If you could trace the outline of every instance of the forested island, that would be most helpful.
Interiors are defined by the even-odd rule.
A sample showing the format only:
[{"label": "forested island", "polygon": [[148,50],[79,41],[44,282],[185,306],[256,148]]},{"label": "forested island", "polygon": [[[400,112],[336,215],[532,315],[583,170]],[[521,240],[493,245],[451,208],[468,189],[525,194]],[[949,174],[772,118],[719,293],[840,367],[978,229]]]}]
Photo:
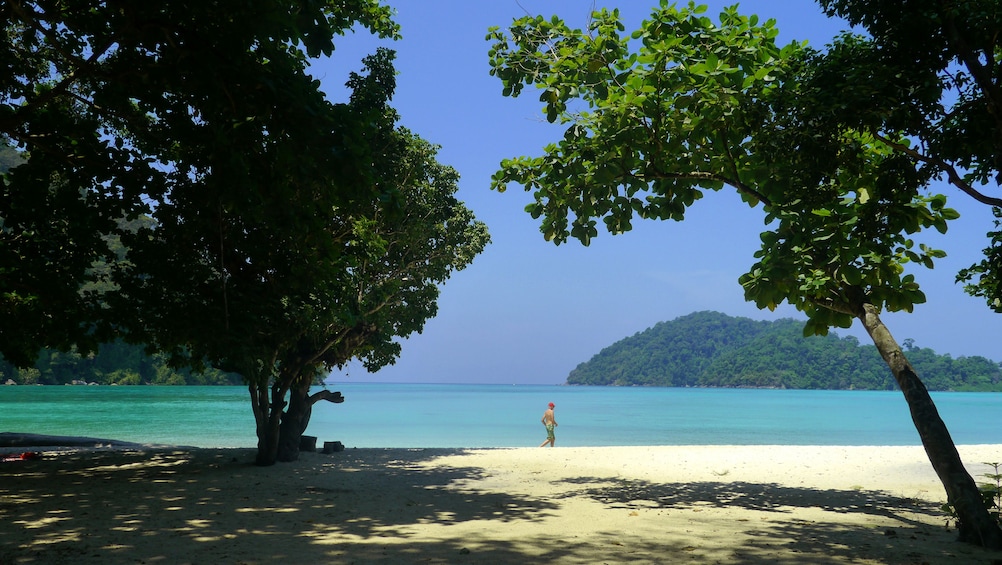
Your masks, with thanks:
[{"label": "forested island", "polygon": [[[840,337],[833,332],[826,336],[803,337],[804,322],[792,319],[759,321],[705,310],[662,323],[610,345],[574,369],[567,378],[568,385],[765,388],[850,390],[891,390],[897,388],[893,376],[873,345],[863,345],[853,336]],[[953,358],[926,348],[916,347],[910,339],[903,344],[909,360],[930,391],[1002,391],[1002,370],[999,363],[979,356]]]},{"label": "forested island", "polygon": [[0,383],[11,384],[37,384],[54,385],[77,384],[134,385],[237,385],[245,383],[240,375],[211,368],[198,372],[187,369],[172,369],[163,355],[147,355],[143,347],[119,342],[101,345],[96,354],[82,355],[76,351],[64,352],[48,349],[42,350],[34,367],[20,369],[0,357]]}]

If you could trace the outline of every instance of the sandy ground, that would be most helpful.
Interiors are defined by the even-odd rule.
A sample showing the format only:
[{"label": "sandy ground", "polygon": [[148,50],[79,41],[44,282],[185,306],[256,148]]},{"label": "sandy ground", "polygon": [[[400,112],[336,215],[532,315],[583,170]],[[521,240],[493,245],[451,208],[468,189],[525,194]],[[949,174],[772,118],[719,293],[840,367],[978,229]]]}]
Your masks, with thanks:
[{"label": "sandy ground", "polygon": [[[954,541],[956,534],[939,508],[946,497],[921,447],[856,447],[724,446],[477,449],[352,449],[336,454],[304,453],[300,461],[263,468],[253,466],[253,450],[147,448],[99,443],[95,446],[40,447],[43,459],[0,463],[0,565],[64,563],[225,564],[322,563],[574,564],[635,563],[989,564],[1002,559],[1002,552],[988,552]],[[1002,460],[1002,446],[960,446],[964,461],[977,480],[990,469],[981,462]]]}]

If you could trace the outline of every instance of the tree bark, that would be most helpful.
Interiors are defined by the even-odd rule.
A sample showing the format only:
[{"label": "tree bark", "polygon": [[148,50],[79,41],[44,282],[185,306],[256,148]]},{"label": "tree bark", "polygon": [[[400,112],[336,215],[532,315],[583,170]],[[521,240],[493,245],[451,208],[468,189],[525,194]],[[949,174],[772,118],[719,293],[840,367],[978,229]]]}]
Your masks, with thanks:
[{"label": "tree bark", "polygon": [[307,428],[312,412],[313,405],[320,400],[325,400],[335,403],[342,403],[344,399],[340,392],[332,392],[324,389],[309,396],[311,381],[307,380],[304,384],[294,385],[290,390],[290,400],[288,409],[282,416],[279,445],[277,457],[278,461],[289,462],[297,460],[300,452],[300,441]]},{"label": "tree bark", "polygon": [[255,464],[261,466],[268,466],[276,464],[279,444],[280,420],[285,401],[286,389],[277,384],[270,387],[265,384],[251,383],[249,387],[255,419],[258,442]]},{"label": "tree bark", "polygon": [[913,422],[918,432],[924,448],[934,469],[945,488],[949,504],[953,507],[959,519],[959,540],[995,550],[1002,549],[1002,530],[989,514],[976,483],[964,466],[953,440],[928,391],[904,355],[901,349],[879,317],[877,307],[865,302],[857,314],[883,358],[891,370],[907,402]]},{"label": "tree bark", "polygon": [[298,460],[300,439],[305,428],[304,420],[308,423],[311,412],[311,406],[308,402],[308,393],[311,382],[307,380],[302,384],[293,385],[290,389],[290,399],[288,407],[281,419],[278,460],[284,462],[289,462]]}]

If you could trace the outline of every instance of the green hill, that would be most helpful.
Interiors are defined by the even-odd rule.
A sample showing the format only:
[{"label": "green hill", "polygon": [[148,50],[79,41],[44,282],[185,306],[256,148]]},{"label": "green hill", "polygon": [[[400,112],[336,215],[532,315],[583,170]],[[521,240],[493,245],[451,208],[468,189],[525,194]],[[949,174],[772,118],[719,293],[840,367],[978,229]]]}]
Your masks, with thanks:
[{"label": "green hill", "polygon": [[[712,312],[697,312],[653,327],[614,343],[574,369],[567,378],[567,385],[782,388],[849,390],[890,390],[897,387],[892,375],[873,345],[861,345],[854,336],[840,337],[836,335],[803,337],[804,322],[791,319],[759,321]],[[1002,391],[1002,369],[998,363],[979,356],[954,358],[937,354],[931,349],[914,347],[906,340],[906,354],[927,387],[935,391]]]}]

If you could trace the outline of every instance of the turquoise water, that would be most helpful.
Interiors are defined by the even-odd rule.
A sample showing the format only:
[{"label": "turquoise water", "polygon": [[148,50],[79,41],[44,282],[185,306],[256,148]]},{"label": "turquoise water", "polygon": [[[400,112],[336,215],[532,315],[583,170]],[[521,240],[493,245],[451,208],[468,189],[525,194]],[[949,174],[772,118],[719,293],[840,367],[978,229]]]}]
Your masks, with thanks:
[{"label": "turquoise water", "polygon": [[[339,440],[349,447],[511,447],[540,445],[546,435],[540,420],[547,402],[556,402],[557,446],[737,444],[742,445],[920,445],[901,392],[585,387],[517,385],[394,384],[349,382],[327,386],[346,395],[345,404],[318,403],[307,433],[325,441]],[[247,390],[243,387],[190,387],[0,386],[0,431],[86,436],[137,442],[212,447],[251,447],[257,444]],[[957,444],[1002,444],[1002,393],[936,393],[932,395]]]}]

